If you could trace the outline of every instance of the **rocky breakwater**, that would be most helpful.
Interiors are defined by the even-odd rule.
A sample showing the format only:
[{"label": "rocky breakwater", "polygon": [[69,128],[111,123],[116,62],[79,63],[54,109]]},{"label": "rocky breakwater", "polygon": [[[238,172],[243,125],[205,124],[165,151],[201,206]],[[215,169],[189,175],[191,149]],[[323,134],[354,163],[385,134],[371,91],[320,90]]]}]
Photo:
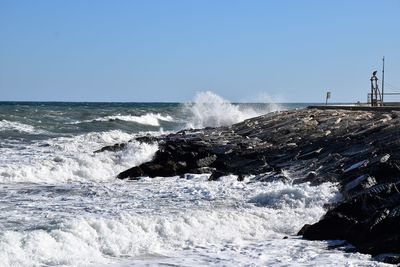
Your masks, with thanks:
[{"label": "rocky breakwater", "polygon": [[[186,130],[160,137],[143,137],[136,140],[144,142],[158,142],[159,149],[152,161],[129,169],[119,174],[118,178],[138,179],[143,176],[173,176],[188,173],[211,173],[210,180],[214,180],[224,175],[235,174],[241,179],[248,175],[254,175],[254,179],[268,181],[283,179],[291,183],[309,182],[314,185],[329,181],[338,183],[343,197],[342,201],[329,207],[325,216],[313,225],[305,225],[299,233],[305,238],[314,240],[343,239],[353,244],[358,251],[375,255],[382,253],[400,253],[400,112],[381,112],[305,109],[273,113],[255,118],[227,127]],[[116,145],[101,149],[106,150],[124,149],[124,145]]]}]

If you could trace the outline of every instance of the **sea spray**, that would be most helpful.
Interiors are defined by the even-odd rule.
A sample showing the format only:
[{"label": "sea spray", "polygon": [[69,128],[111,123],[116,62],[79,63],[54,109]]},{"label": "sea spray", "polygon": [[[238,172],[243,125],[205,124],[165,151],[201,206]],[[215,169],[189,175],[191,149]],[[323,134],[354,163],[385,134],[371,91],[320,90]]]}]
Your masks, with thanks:
[{"label": "sea spray", "polygon": [[189,128],[198,128],[211,127],[228,126],[239,122],[249,118],[258,116],[273,111],[279,110],[281,108],[276,104],[268,105],[267,109],[255,109],[251,107],[242,107],[239,105],[235,105],[210,91],[201,92],[196,95],[193,102],[186,105],[187,110],[190,115],[186,127]]}]

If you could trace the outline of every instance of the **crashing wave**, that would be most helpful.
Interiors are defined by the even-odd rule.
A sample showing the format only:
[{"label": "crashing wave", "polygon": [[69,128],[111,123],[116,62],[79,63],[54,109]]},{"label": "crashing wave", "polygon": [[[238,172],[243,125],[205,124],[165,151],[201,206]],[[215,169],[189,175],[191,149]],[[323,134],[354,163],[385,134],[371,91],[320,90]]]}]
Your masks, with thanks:
[{"label": "crashing wave", "polygon": [[269,105],[266,109],[258,110],[248,107],[243,107],[233,104],[227,100],[210,91],[206,91],[197,94],[194,99],[193,103],[186,105],[186,109],[189,111],[190,119],[185,127],[190,128],[198,128],[211,127],[228,126],[240,122],[244,120],[271,112],[279,110],[280,106],[276,104]]}]

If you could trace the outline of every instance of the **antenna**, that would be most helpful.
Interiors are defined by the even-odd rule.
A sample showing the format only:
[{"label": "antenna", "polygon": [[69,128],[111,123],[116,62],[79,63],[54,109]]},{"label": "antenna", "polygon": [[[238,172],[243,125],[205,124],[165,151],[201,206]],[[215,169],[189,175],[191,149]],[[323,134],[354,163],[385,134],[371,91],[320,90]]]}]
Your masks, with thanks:
[{"label": "antenna", "polygon": [[382,86],[381,84],[382,90],[382,104],[383,106],[384,98],[384,72],[385,62],[385,58],[383,55],[382,61],[383,65],[382,70]]}]

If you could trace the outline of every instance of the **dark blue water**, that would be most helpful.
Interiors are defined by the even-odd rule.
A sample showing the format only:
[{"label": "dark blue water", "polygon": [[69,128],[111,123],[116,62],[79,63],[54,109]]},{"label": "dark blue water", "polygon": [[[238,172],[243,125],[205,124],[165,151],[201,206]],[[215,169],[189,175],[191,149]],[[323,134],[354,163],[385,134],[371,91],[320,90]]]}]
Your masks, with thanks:
[{"label": "dark blue water", "polygon": [[[199,104],[193,103],[100,103],[76,102],[0,102],[0,138],[7,139],[41,140],[53,136],[68,136],[93,132],[101,132],[113,130],[120,130],[129,133],[164,130],[169,131],[174,131],[191,126],[189,121],[194,120],[202,121],[201,116],[232,116],[232,122],[238,122],[240,118],[235,119],[234,116],[239,114],[231,114],[224,112],[223,108],[218,106],[218,103],[210,103],[214,108],[215,114],[194,114],[194,107]],[[281,104],[272,106],[268,103],[228,104],[232,107],[237,107],[238,111],[227,110],[236,113],[242,112],[243,119],[254,115],[260,115],[278,109],[287,109],[303,107],[307,104]],[[206,121],[203,125],[198,123],[197,127],[216,126],[219,125],[208,125]],[[229,122],[220,124],[229,124]]]}]

